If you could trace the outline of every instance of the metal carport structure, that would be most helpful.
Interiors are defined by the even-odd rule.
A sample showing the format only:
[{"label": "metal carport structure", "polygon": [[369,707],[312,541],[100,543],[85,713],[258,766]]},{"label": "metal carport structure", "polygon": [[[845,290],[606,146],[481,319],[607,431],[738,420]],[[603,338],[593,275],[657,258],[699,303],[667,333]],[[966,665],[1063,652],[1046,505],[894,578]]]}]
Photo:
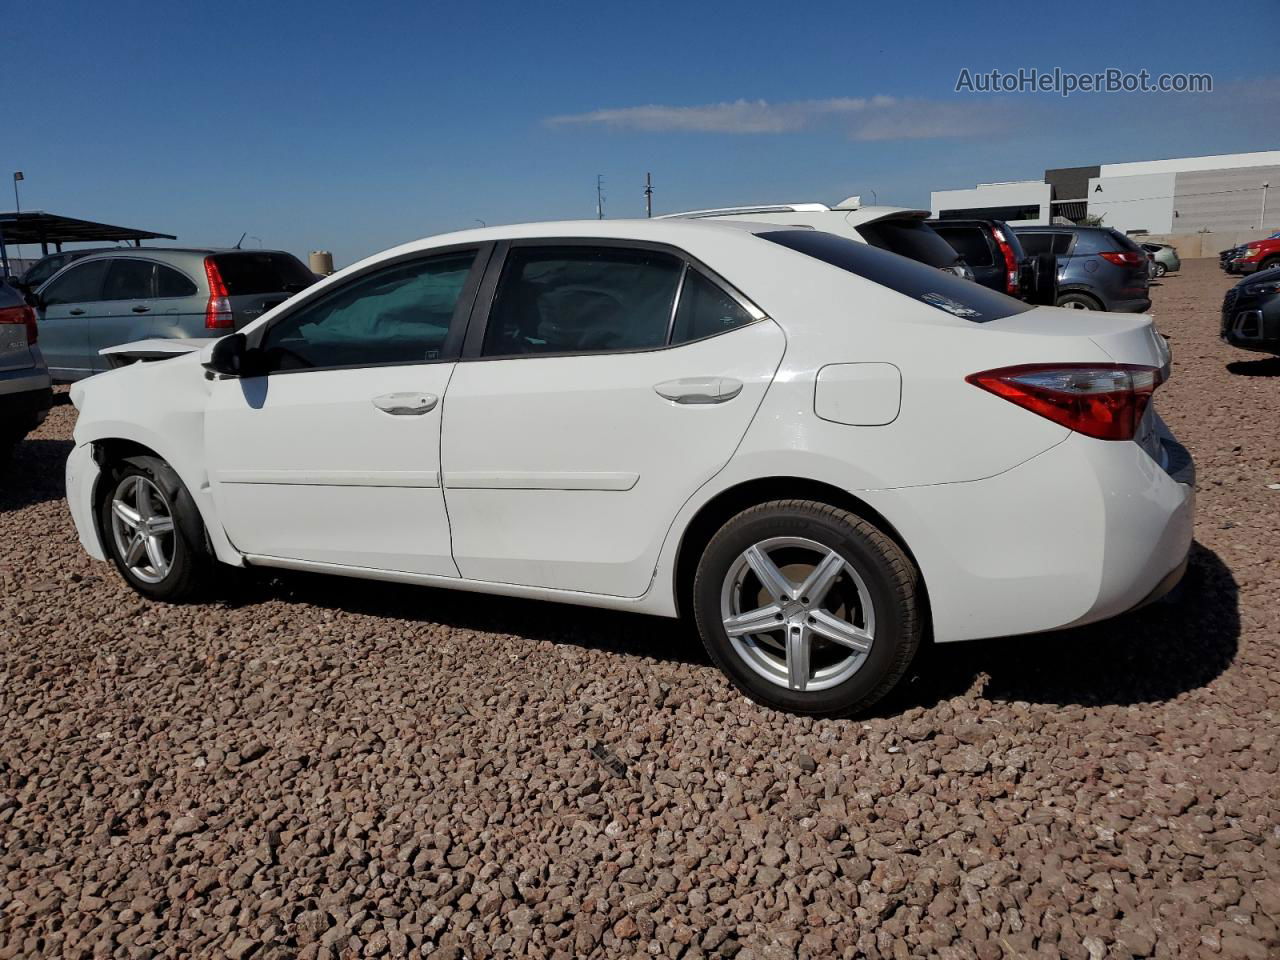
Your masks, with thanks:
[{"label": "metal carport structure", "polygon": [[40,244],[42,255],[48,255],[50,245],[60,252],[64,243],[83,242],[133,242],[135,246],[141,246],[141,240],[152,239],[175,240],[176,236],[141,229],[117,226],[53,214],[42,211],[25,211],[21,212],[0,212],[0,259],[4,276],[10,275],[7,244]]}]

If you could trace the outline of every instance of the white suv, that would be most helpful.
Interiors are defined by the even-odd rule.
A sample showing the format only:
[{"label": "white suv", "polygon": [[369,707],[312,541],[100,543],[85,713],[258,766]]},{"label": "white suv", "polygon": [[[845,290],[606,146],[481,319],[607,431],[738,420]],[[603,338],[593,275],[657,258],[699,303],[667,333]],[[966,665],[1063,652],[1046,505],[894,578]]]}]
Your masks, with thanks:
[{"label": "white suv", "polygon": [[851,196],[832,207],[818,202],[734,207],[690,211],[666,215],[659,219],[721,219],[809,227],[872,245],[971,280],[974,274],[962,257],[925,222],[931,215],[929,211],[888,206],[862,206],[860,196]]}]

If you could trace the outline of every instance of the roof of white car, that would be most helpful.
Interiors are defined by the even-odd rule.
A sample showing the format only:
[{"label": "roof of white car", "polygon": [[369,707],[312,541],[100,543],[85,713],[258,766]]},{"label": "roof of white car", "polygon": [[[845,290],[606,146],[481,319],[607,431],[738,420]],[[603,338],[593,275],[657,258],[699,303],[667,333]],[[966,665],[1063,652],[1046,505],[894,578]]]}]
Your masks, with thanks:
[{"label": "roof of white car", "polygon": [[782,217],[791,213],[799,214],[809,217],[833,214],[851,226],[892,218],[926,219],[931,215],[930,211],[918,209],[876,205],[866,206],[861,204],[859,196],[847,198],[834,206],[814,202],[769,204],[696,210],[664,215],[658,219],[685,219],[700,220],[730,218],[737,216],[750,218],[763,216]]},{"label": "roof of white car", "polygon": [[648,218],[642,219],[603,219],[529,222],[481,227],[426,237],[379,252],[359,262],[380,260],[425,249],[471,243],[493,242],[507,240],[571,238],[633,240],[679,244],[681,238],[718,232],[723,236],[740,237],[744,234],[755,234],[793,228],[786,225],[718,219],[712,221]]}]

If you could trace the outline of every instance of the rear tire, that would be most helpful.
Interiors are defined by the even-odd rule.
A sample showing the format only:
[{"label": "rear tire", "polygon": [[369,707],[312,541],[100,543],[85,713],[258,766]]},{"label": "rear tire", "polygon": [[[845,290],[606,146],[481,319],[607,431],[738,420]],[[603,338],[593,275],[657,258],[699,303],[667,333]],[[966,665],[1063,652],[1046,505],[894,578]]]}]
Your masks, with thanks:
[{"label": "rear tire", "polygon": [[1077,292],[1070,292],[1059,295],[1056,306],[1072,309],[1078,309],[1100,311],[1104,309],[1103,305],[1096,299],[1088,294]]},{"label": "rear tire", "polygon": [[786,500],[761,504],[732,517],[711,540],[700,559],[693,586],[693,613],[699,632],[711,659],[745,695],[767,707],[815,716],[843,716],[867,710],[892,690],[912,663],[923,635],[923,593],[916,569],[901,548],[871,524],[849,511],[814,501]]},{"label": "rear tire", "polygon": [[151,456],[127,457],[103,473],[99,509],[100,528],[106,551],[125,580],[135,591],[151,599],[174,603],[198,598],[209,586],[215,563],[198,509],[179,477],[165,461]]}]

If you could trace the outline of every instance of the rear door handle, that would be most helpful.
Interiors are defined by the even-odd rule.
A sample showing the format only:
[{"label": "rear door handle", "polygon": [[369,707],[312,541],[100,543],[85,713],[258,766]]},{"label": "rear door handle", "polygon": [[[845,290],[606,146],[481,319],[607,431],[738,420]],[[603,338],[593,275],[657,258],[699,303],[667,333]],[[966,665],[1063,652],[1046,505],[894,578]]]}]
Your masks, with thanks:
[{"label": "rear door handle", "polygon": [[426,414],[435,408],[439,401],[438,396],[428,393],[401,392],[382,395],[372,399],[372,403],[379,409],[391,415],[404,416],[413,416]]},{"label": "rear door handle", "polygon": [[138,305],[131,308],[134,313],[140,314],[149,312],[150,308],[142,305]]},{"label": "rear door handle", "polygon": [[79,316],[84,315],[86,311],[80,308],[76,308],[69,310],[69,314],[73,316]]},{"label": "rear door handle", "polygon": [[722,403],[732,399],[740,393],[744,384],[737,379],[726,377],[694,377],[666,381],[655,385],[654,390],[661,396],[676,403],[688,405]]}]

